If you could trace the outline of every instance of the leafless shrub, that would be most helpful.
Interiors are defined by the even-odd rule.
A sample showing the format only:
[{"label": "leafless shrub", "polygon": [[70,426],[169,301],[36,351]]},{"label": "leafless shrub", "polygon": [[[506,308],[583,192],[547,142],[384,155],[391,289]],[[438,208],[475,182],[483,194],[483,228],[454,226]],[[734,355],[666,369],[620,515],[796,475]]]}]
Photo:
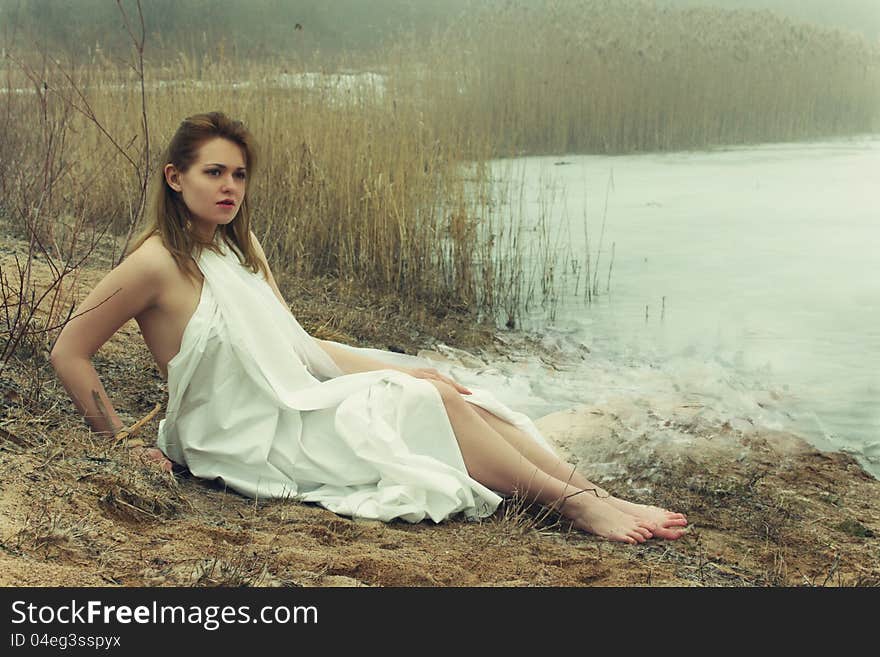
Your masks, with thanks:
[{"label": "leafless shrub", "polygon": [[[75,303],[76,269],[91,258],[115,222],[112,217],[96,216],[95,179],[107,162],[96,161],[83,166],[84,151],[83,134],[88,128],[96,131],[131,165],[138,182],[138,192],[130,210],[119,261],[134,228],[144,213],[150,157],[149,138],[144,82],[143,54],[145,39],[143,16],[137,1],[140,30],[137,36],[122,5],[118,6],[135,51],[134,70],[140,80],[142,149],[137,159],[129,155],[131,144],[124,147],[106,126],[86,94],[91,82],[87,70],[41,55],[34,61],[9,55],[16,68],[16,78],[8,68],[3,110],[4,123],[9,127],[14,117],[19,117],[19,125],[0,140],[0,187],[4,198],[0,219],[10,230],[27,241],[27,253],[3,257],[0,264],[0,373],[19,349],[36,366],[45,365],[50,345],[57,333],[71,317]],[[31,395],[39,394],[40,381],[37,377]]]}]

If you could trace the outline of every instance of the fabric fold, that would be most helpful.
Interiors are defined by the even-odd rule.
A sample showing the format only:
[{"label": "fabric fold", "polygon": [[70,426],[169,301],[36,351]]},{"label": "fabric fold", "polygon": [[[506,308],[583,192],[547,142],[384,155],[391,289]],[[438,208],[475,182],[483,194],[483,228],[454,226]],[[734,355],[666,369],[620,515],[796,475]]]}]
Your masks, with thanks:
[{"label": "fabric fold", "polygon": [[[265,280],[242,265],[233,250],[223,245],[221,254],[205,249],[196,260],[204,278],[200,301],[185,330],[179,352],[168,364],[169,401],[166,416],[160,423],[158,445],[169,458],[188,467],[195,477],[221,480],[229,487],[249,497],[290,497],[319,504],[343,515],[388,521],[398,517],[415,523],[426,518],[438,522],[460,512],[469,518],[490,516],[502,499],[469,476],[441,398],[433,384],[392,369],[345,375],[277,298]],[[467,399],[519,427],[549,451],[553,451],[529,418],[504,406],[487,391],[475,390]],[[432,367],[427,361],[394,353],[340,345],[397,366]]]}]

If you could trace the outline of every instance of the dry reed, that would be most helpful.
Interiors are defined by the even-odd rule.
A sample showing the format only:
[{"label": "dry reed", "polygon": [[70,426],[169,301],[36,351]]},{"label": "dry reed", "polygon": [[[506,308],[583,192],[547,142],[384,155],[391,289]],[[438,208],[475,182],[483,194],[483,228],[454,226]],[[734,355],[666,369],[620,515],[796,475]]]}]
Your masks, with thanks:
[{"label": "dry reed", "polygon": [[[356,83],[347,90],[337,80],[300,89],[270,66],[212,61],[208,67],[183,60],[177,73],[184,82],[164,80],[165,70],[147,70],[146,111],[150,124],[148,150],[141,127],[142,100],[136,76],[124,67],[70,67],[50,61],[31,67],[31,80],[7,69],[7,86],[2,101],[7,116],[20,118],[0,143],[0,158],[5,164],[0,180],[9,193],[0,211],[15,223],[17,206],[26,205],[24,193],[16,196],[16,178],[34,177],[42,168],[38,150],[27,147],[36,140],[36,126],[30,121],[41,98],[59,115],[74,107],[81,111],[64,125],[76,139],[67,139],[62,173],[51,197],[44,200],[43,216],[58,218],[47,223],[58,231],[85,218],[92,227],[110,223],[117,234],[126,234],[141,198],[142,178],[129,164],[149,152],[151,169],[158,167],[158,155],[184,115],[218,108],[245,121],[258,138],[261,164],[250,190],[257,216],[255,228],[275,269],[307,277],[327,274],[399,297],[402,310],[423,306],[442,316],[450,310],[475,313],[481,305],[496,303],[498,292],[488,292],[475,262],[492,259],[492,250],[476,240],[479,208],[489,202],[485,172],[466,181],[461,170],[462,154],[450,151],[412,103],[397,102],[373,85]],[[96,131],[94,118],[103,128]]]},{"label": "dry reed", "polygon": [[[134,161],[158,167],[158,154],[184,115],[218,108],[247,122],[261,143],[261,168],[252,185],[257,231],[276,270],[306,277],[328,275],[398,297],[401,312],[426,308],[440,316],[452,311],[513,325],[529,304],[553,308],[568,277],[585,275],[584,294],[589,301],[599,292],[599,254],[584,267],[569,253],[560,252],[560,236],[549,229],[550,203],[534,233],[526,233],[517,200],[523,185],[498,186],[491,178],[490,159],[501,155],[569,151],[610,153],[707,147],[716,144],[803,139],[876,130],[880,124],[880,53],[863,40],[839,32],[800,25],[766,12],[725,12],[713,9],[668,10],[633,1],[585,0],[510,4],[441,33],[433,42],[405,44],[367,59],[346,62],[362,75],[313,73],[306,75],[302,60],[245,61],[216,52],[210,57],[167,51],[165,59],[129,64],[94,48],[87,64],[64,64],[39,54],[1,63],[5,89],[0,100],[0,213],[14,219],[35,195],[22,192],[35,179],[45,191],[38,209],[53,238],[109,224],[117,235],[124,235],[139,214],[144,180]],[[137,67],[145,66],[143,95]],[[68,116],[87,106],[91,115]]]},{"label": "dry reed", "polygon": [[728,11],[706,8],[670,9],[635,0],[547,0],[541,3],[515,2],[454,25],[423,47],[421,57],[410,57],[409,76],[401,81],[423,99],[427,119],[443,134],[455,133],[457,143],[477,157],[481,150],[467,147],[490,142],[496,156],[571,152],[616,153],[703,148],[715,145],[801,140],[880,130],[880,47],[855,34],[799,23],[767,11]]}]

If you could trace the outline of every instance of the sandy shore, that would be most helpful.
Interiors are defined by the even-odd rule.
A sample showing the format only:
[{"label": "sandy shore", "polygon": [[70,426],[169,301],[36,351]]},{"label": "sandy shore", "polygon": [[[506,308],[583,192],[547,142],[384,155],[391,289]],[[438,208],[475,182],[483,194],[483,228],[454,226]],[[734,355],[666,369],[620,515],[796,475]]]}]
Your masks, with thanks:
[{"label": "sandy shore", "polygon": [[[285,586],[646,586],[878,585],[880,579],[880,484],[846,454],[818,452],[796,436],[751,426],[708,425],[694,409],[659,400],[579,406],[538,420],[539,428],[587,474],[620,496],[685,511],[691,523],[690,533],[678,542],[651,541],[635,547],[605,542],[575,531],[542,509],[507,500],[493,517],[477,523],[453,520],[437,525],[354,521],[314,506],[287,501],[255,502],[184,474],[165,475],[133,461],[128,452],[91,437],[51,372],[44,348],[23,346],[0,376],[0,584],[34,586],[201,586],[224,585]],[[329,283],[285,280],[282,285],[298,316],[309,331],[325,323],[328,311],[336,318],[323,336],[413,353],[440,340],[462,348],[491,344],[491,333],[455,317],[436,322],[401,322],[391,300],[357,306],[345,298],[346,291]],[[99,352],[94,362],[120,413],[135,420],[165,401],[165,387],[134,325],[129,323]],[[6,239],[2,247],[5,272],[17,244]],[[99,269],[81,271],[80,282],[87,286],[102,274]],[[660,444],[647,438],[655,431],[674,432],[673,438]],[[154,439],[158,417],[145,427],[144,438]]]}]

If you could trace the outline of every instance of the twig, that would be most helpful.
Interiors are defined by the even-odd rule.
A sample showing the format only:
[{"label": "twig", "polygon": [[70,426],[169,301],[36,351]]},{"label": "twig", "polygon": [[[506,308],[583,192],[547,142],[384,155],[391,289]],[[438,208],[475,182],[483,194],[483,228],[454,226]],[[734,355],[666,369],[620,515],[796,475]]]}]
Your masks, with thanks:
[{"label": "twig", "polygon": [[129,435],[134,435],[139,432],[141,428],[153,419],[158,413],[161,408],[161,403],[157,403],[153,409],[142,418],[127,429]]}]

